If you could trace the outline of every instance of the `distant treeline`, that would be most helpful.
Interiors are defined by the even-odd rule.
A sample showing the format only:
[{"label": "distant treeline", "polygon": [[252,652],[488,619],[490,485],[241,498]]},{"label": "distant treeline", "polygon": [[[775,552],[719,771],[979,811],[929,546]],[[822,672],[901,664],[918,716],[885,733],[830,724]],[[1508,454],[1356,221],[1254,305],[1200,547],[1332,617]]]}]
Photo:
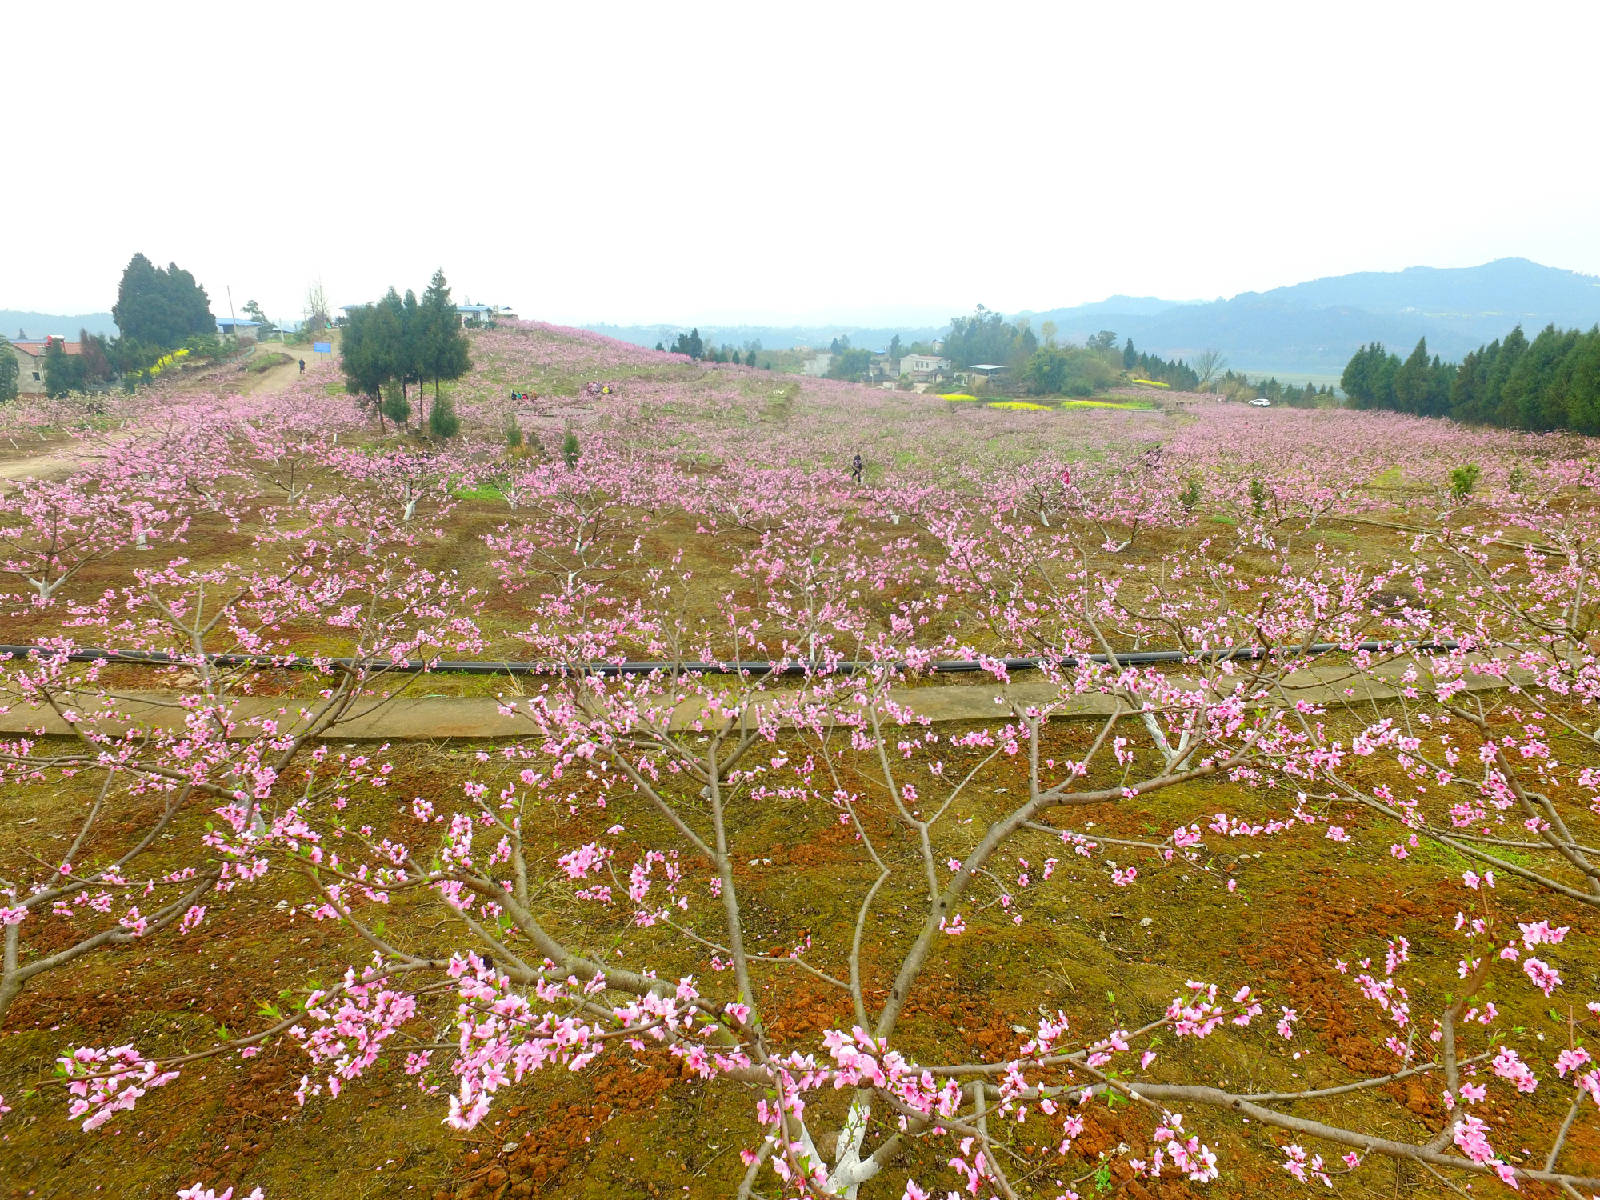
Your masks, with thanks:
[{"label": "distant treeline", "polygon": [[691,359],[716,363],[744,364],[752,367],[756,365],[756,355],[762,344],[757,340],[747,343],[742,357],[737,348],[725,343],[718,348],[702,338],[696,326],[689,334],[680,332],[670,348],[660,341],[655,344],[655,351],[687,355]]},{"label": "distant treeline", "polygon": [[1328,385],[1319,386],[1308,382],[1303,385],[1281,382],[1275,376],[1264,379],[1254,378],[1230,370],[1225,372],[1210,384],[1208,389],[1235,400],[1245,400],[1264,397],[1276,404],[1302,408],[1333,407],[1338,403],[1333,388]]},{"label": "distant treeline", "polygon": [[1122,366],[1132,377],[1165,383],[1178,390],[1191,391],[1197,390],[1201,380],[1201,374],[1182,360],[1166,360],[1145,352],[1137,351],[1131,338],[1125,341],[1122,353]]},{"label": "distant treeline", "polygon": [[1341,386],[1355,408],[1384,408],[1417,415],[1450,417],[1462,421],[1535,431],[1566,430],[1600,435],[1600,325],[1585,332],[1557,329],[1552,323],[1529,342],[1519,325],[1507,336],[1468,354],[1459,365],[1442,363],[1437,356],[1429,356],[1424,338],[1404,361],[1378,343],[1366,345],[1352,357],[1342,374]]},{"label": "distant treeline", "polygon": [[1130,338],[1125,342],[1122,353],[1123,368],[1132,379],[1162,382],[1177,390],[1214,392],[1238,401],[1266,397],[1275,403],[1298,407],[1332,406],[1336,401],[1331,387],[1311,384],[1299,385],[1281,382],[1275,378],[1253,379],[1242,373],[1225,369],[1226,362],[1217,351],[1206,351],[1199,356],[1194,367],[1182,359],[1170,360],[1138,351]]}]

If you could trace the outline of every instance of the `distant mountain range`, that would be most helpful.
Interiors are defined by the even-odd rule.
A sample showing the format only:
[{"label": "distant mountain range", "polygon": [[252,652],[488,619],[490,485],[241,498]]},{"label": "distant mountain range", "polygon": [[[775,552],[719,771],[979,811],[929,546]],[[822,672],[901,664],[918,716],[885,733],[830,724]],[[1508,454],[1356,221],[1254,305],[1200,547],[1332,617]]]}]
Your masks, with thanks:
[{"label": "distant mountain range", "polygon": [[1399,272],[1364,272],[1322,279],[1205,304],[1176,304],[1152,311],[1144,300],[1117,312],[1112,302],[1030,314],[1034,329],[1052,319],[1065,339],[1079,339],[1105,327],[1133,340],[1140,350],[1188,360],[1207,349],[1221,350],[1233,367],[1254,374],[1337,375],[1357,348],[1377,340],[1404,355],[1424,336],[1430,351],[1452,362],[1521,324],[1530,336],[1548,324],[1586,329],[1600,322],[1600,279],[1513,257],[1470,268],[1413,267]]},{"label": "distant mountain range", "polygon": [[[1080,341],[1101,329],[1112,329],[1120,340],[1131,337],[1139,349],[1165,357],[1190,359],[1211,348],[1222,352],[1231,367],[1253,375],[1310,378],[1337,377],[1352,354],[1366,342],[1379,341],[1404,355],[1424,336],[1431,351],[1452,362],[1521,324],[1530,336],[1548,323],[1585,330],[1600,321],[1600,279],[1518,258],[1506,258],[1472,268],[1413,267],[1399,272],[1366,272],[1337,276],[1209,303],[1120,296],[1075,307],[1007,315],[1028,317],[1036,333],[1047,320],[1055,323],[1061,341]],[[824,347],[838,334],[848,334],[854,345],[883,350],[896,332],[906,342],[937,337],[949,328],[733,326],[700,331],[705,340],[740,345],[758,338],[768,350],[803,345]],[[681,327],[660,325],[644,327],[589,326],[598,332],[642,345],[670,344]]]},{"label": "distant mountain range", "polygon": [[117,328],[111,313],[96,313],[67,316],[14,310],[0,310],[0,336],[10,340],[38,340],[51,335],[62,335],[73,341],[82,329],[92,334],[117,335]]}]

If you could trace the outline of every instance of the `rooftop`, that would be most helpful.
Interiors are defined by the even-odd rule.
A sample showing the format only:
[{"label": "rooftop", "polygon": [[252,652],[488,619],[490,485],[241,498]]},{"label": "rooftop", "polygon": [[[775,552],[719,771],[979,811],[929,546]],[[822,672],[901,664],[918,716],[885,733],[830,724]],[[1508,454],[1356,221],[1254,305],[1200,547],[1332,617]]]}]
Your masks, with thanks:
[{"label": "rooftop", "polygon": [[[28,340],[26,341],[11,341],[11,345],[33,357],[43,357],[48,343],[46,340]],[[72,342],[61,339],[49,339],[61,341],[66,355],[82,355],[82,344],[78,342]]]}]

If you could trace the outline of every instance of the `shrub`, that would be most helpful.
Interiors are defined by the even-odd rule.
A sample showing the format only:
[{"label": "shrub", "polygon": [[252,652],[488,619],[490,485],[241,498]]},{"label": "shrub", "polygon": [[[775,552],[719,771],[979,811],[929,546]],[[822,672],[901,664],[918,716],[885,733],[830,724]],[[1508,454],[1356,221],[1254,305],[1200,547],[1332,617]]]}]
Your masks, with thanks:
[{"label": "shrub", "polygon": [[211,334],[192,334],[185,341],[182,348],[194,356],[214,362],[227,356],[234,351],[236,345],[213,333]]},{"label": "shrub", "polygon": [[429,414],[429,431],[435,438],[446,439],[456,436],[460,428],[460,420],[448,395],[440,395],[435,398]]},{"label": "shrub", "polygon": [[1481,473],[1480,468],[1475,464],[1468,464],[1451,470],[1449,477],[1450,492],[1453,499],[1458,502],[1464,501],[1473,491]]},{"label": "shrub", "polygon": [[564,435],[562,445],[562,457],[569,469],[574,468],[578,461],[580,453],[579,441],[574,431],[568,428]]},{"label": "shrub", "polygon": [[380,413],[398,425],[404,425],[409,421],[411,405],[403,390],[397,385],[390,384],[386,386],[380,408]]},{"label": "shrub", "polygon": [[1198,475],[1191,475],[1186,478],[1183,486],[1178,493],[1178,500],[1186,511],[1192,511],[1200,502],[1202,495],[1202,484]]},{"label": "shrub", "polygon": [[1255,478],[1250,481],[1249,494],[1253,514],[1258,518],[1262,517],[1266,510],[1268,495],[1268,490],[1259,478]]},{"label": "shrub", "polygon": [[523,432],[514,416],[508,416],[505,428],[505,438],[508,448],[515,450],[522,448],[524,437]]}]

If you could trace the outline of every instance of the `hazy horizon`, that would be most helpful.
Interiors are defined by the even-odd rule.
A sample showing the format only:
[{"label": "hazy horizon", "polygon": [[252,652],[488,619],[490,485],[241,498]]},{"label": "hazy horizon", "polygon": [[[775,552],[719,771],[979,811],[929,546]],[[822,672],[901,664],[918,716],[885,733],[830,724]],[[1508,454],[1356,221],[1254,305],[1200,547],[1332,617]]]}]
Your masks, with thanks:
[{"label": "hazy horizon", "polygon": [[[947,325],[952,318],[970,312],[973,306],[956,304],[950,307],[926,306],[919,310],[838,310],[766,317],[759,313],[727,315],[693,316],[676,321],[652,317],[628,320],[603,317],[587,320],[552,317],[544,314],[518,312],[519,316],[579,328],[604,325],[621,328],[661,327],[687,330],[693,326],[721,328],[742,326],[784,328],[826,327],[831,325],[882,329]],[[1231,300],[1246,294],[1257,294],[1313,281],[1309,280],[1287,280],[1208,299],[1133,294],[1125,291],[1064,303],[1041,303],[1014,309],[986,306],[1009,316],[1104,303],[1119,299],[1134,301],[1157,300],[1177,306],[1200,305]],[[102,308],[43,314],[76,318],[110,312],[110,304]],[[36,307],[1,305],[6,311],[43,312]],[[1415,263],[1396,270],[1419,268],[1444,269],[1435,264]],[[213,313],[226,316],[226,303],[219,306],[211,295]],[[1559,270],[1571,269],[1555,263],[1535,264]],[[1485,266],[1489,263],[1462,264],[1468,267]],[[235,297],[235,309],[244,302]]]}]

